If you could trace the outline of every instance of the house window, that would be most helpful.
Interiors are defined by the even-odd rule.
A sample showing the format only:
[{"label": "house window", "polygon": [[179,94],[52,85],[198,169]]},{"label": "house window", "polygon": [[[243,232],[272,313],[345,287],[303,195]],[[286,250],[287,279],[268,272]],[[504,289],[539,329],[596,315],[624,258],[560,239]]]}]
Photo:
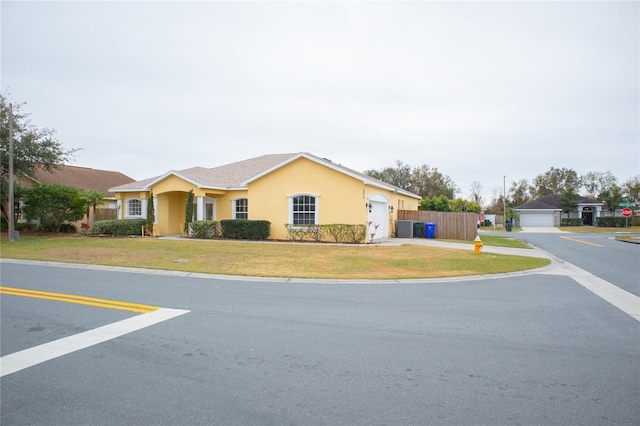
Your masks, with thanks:
[{"label": "house window", "polygon": [[234,219],[248,219],[248,199],[244,198],[240,199],[234,200]]},{"label": "house window", "polygon": [[131,199],[127,201],[127,216],[142,216],[142,201],[139,199]]},{"label": "house window", "polygon": [[316,218],[316,197],[308,195],[300,195],[292,198],[292,225],[312,225],[317,223]]}]

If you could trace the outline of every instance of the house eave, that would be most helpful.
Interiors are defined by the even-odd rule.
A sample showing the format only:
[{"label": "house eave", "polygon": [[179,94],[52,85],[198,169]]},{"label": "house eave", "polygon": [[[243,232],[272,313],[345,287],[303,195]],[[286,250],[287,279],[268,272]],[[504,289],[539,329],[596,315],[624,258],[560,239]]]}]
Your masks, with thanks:
[{"label": "house eave", "polygon": [[544,213],[557,212],[561,212],[562,210],[561,208],[557,208],[539,209],[520,209],[516,208],[515,210],[518,212],[523,213]]},{"label": "house eave", "polygon": [[392,185],[373,181],[366,179],[359,175],[351,172],[342,167],[324,159],[320,159],[312,155],[302,152],[289,158],[262,172],[240,183],[244,189],[252,182],[276,170],[301,158],[304,158],[317,164],[322,165],[342,174],[346,175],[360,181],[365,185],[373,186],[378,188],[397,193],[417,199],[422,199],[419,195],[415,194]]},{"label": "house eave", "polygon": [[387,184],[371,181],[362,181],[365,185],[374,187],[382,189],[396,193],[416,199],[420,200],[422,197],[418,195],[402,189],[389,184]]},{"label": "house eave", "polygon": [[149,191],[149,188],[139,187],[141,188],[133,188],[119,189],[116,187],[112,188],[109,188],[109,192],[112,193],[127,193],[140,192],[144,192]]}]

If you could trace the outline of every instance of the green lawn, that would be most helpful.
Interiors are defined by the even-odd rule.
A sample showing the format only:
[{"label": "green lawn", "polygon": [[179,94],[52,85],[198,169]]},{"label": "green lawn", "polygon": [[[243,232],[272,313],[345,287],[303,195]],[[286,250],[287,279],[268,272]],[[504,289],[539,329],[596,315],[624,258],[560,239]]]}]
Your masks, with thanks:
[{"label": "green lawn", "polygon": [[630,226],[627,228],[607,227],[585,226],[574,226],[572,227],[567,226],[557,228],[562,231],[570,232],[575,233],[629,233],[634,234],[640,233],[640,226]]},{"label": "green lawn", "polygon": [[[484,246],[494,246],[501,247],[518,248],[531,249],[531,247],[519,239],[515,237],[506,237],[502,236],[485,234],[481,234],[480,238]],[[473,241],[445,240],[443,240],[447,241],[467,244],[474,245]]]},{"label": "green lawn", "polygon": [[[537,268],[549,264],[549,260],[529,257],[501,255],[486,253],[474,254],[472,250],[461,250],[419,246],[408,244],[397,247],[375,245],[338,245],[298,243],[256,242],[184,240],[163,240],[152,238],[108,238],[73,236],[52,237],[24,236],[18,241],[9,243],[5,236],[0,241],[0,257],[7,258],[118,266],[246,276],[344,279],[408,279],[459,276],[511,272]],[[486,244],[496,244],[500,240],[488,238]],[[505,244],[515,244],[505,239]]]}]

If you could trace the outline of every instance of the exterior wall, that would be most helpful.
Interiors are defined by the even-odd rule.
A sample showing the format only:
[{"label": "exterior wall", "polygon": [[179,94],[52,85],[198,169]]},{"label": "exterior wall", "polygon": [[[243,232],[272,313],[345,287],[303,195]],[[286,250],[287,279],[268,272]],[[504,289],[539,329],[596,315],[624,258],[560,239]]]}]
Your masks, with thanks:
[{"label": "exterior wall", "polygon": [[[209,195],[217,199],[216,206],[216,220],[221,221],[219,220],[233,219],[233,200],[240,198],[248,198],[248,191],[244,190],[233,190],[235,191],[230,191],[225,194],[217,195]],[[249,199],[249,219],[256,219],[252,217],[251,210],[253,202]]]},{"label": "exterior wall", "polygon": [[[130,217],[130,212],[127,211],[127,201],[133,199],[147,200],[149,196],[149,193],[145,191],[140,192],[124,193],[116,194],[116,199],[120,200],[122,201],[121,206],[121,212],[117,213],[119,218],[126,218]],[[143,208],[142,214],[144,218],[146,214],[145,208]]]},{"label": "exterior wall", "polygon": [[195,187],[197,186],[183,179],[173,175],[169,175],[164,179],[159,182],[155,183],[152,188],[154,196],[162,194],[168,192],[181,192],[188,193],[189,190],[193,190],[194,196],[204,196],[206,191],[202,189]]},{"label": "exterior wall", "polygon": [[[180,234],[184,231],[181,227],[184,222],[184,215],[188,190],[187,192],[172,192],[164,194],[164,201],[168,203],[162,216],[158,216],[159,220],[159,225],[158,234]],[[159,198],[159,210],[162,210],[160,200]]]},{"label": "exterior wall", "polygon": [[366,224],[365,189],[362,182],[305,158],[301,158],[276,170],[249,184],[248,196],[249,200],[249,219],[254,220],[267,220],[271,222],[271,239],[285,239],[287,236],[285,224],[290,223],[290,197],[297,195],[312,195],[317,197],[316,206],[316,216],[319,224],[343,223],[360,224]]},{"label": "exterior wall", "polygon": [[[155,212],[156,222],[155,231],[156,235],[181,234],[183,229],[185,206],[189,190],[193,190],[194,198],[194,204],[197,203],[197,197],[206,197],[216,199],[215,206],[214,217],[218,220],[229,218],[230,212],[230,205],[225,209],[225,203],[220,201],[227,197],[223,191],[199,188],[194,184],[174,175],[170,175],[153,185],[152,189],[154,196],[157,200],[157,207]],[[126,205],[126,200],[122,202]]]},{"label": "exterior wall", "polygon": [[287,234],[285,225],[291,222],[290,213],[290,197],[297,195],[312,195],[317,197],[316,214],[318,224],[366,224],[368,212],[366,205],[368,198],[377,195],[383,195],[392,203],[404,202],[405,207],[417,209],[419,200],[396,194],[392,192],[364,185],[362,181],[339,172],[305,158],[301,158],[276,170],[250,183],[248,192],[249,206],[249,220],[267,220],[271,222],[271,232],[270,239],[285,239]]},{"label": "exterior wall", "polygon": [[[290,222],[290,198],[297,195],[312,195],[317,197],[316,216],[319,224],[366,224],[369,213],[366,203],[370,200],[384,201],[384,211],[389,221],[382,237],[388,237],[395,233],[395,218],[397,213],[391,213],[387,206],[393,206],[395,211],[402,210],[418,210],[420,200],[380,188],[365,185],[362,181],[305,158],[299,158],[291,163],[277,169],[250,183],[247,190],[236,190],[226,191],[197,188],[195,185],[176,176],[171,175],[153,185],[152,190],[157,203],[155,214],[156,219],[155,230],[156,235],[181,234],[186,199],[189,189],[194,191],[194,203],[197,203],[197,197],[207,197],[215,199],[215,220],[233,219],[233,200],[240,198],[248,198],[248,219],[253,220],[267,220],[272,223],[270,239],[287,239],[286,224]],[[121,203],[120,217],[125,218],[129,215],[127,211],[127,201],[133,198],[144,200],[148,198],[149,192],[117,193],[116,197]],[[147,215],[143,203],[143,216]]]}]

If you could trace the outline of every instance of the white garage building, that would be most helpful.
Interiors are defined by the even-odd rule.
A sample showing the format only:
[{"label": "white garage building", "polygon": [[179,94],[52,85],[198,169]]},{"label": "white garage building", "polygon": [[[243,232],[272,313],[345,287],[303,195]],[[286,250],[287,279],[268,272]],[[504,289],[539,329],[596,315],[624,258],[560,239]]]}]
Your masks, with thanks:
[{"label": "white garage building", "polygon": [[[556,194],[541,197],[535,200],[530,201],[514,209],[519,213],[519,222],[521,227],[559,227],[563,213],[560,204],[560,195]],[[583,197],[578,197],[578,203],[574,211],[564,217],[579,218],[583,219],[583,225],[596,225],[596,217],[599,217],[604,206],[603,202]]]}]

